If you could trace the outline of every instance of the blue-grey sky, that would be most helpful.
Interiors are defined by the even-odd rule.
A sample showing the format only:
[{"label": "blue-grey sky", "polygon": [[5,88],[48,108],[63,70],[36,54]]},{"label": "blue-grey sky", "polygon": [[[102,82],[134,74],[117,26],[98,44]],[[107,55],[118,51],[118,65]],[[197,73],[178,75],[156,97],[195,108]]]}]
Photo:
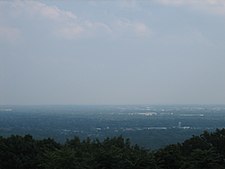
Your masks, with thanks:
[{"label": "blue-grey sky", "polygon": [[24,1],[16,0],[8,1],[0,0],[0,105],[9,104],[225,104],[225,0],[220,0],[89,0]]}]

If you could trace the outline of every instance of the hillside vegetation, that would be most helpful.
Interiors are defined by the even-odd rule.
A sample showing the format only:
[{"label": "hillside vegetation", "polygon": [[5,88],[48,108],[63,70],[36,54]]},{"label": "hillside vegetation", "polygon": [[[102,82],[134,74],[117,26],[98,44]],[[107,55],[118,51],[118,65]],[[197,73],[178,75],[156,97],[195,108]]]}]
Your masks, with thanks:
[{"label": "hillside vegetation", "polygon": [[195,136],[181,143],[166,146],[165,148],[159,149],[154,151],[142,148],[137,145],[132,145],[129,139],[125,139],[121,136],[111,138],[107,138],[103,141],[87,139],[81,141],[78,137],[68,140],[63,144],[58,143],[53,139],[36,140],[30,135],[21,136],[13,135],[7,138],[0,137],[0,169],[225,169],[225,129],[217,130],[212,133],[206,131],[199,136]]}]

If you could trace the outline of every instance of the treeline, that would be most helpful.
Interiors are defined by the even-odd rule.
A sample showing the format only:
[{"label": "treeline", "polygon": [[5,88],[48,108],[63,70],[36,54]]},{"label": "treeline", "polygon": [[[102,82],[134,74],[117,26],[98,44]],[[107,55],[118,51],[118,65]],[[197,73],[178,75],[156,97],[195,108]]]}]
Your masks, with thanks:
[{"label": "treeline", "polygon": [[0,137],[0,169],[225,169],[225,129],[218,129],[214,132],[210,133],[206,131],[199,136],[195,136],[181,143],[166,146],[165,148],[153,151],[142,148],[137,145],[132,145],[129,139],[125,139],[121,136],[112,138],[107,138],[103,141],[87,139],[81,141],[77,136],[70,140],[67,140],[65,144],[59,144],[53,139],[35,140],[31,135],[19,136],[14,135],[7,138]]}]

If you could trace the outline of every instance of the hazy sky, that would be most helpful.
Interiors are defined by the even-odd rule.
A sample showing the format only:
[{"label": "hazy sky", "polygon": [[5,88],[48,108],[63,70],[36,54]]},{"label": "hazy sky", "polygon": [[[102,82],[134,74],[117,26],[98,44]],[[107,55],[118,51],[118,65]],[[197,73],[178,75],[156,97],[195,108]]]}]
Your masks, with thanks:
[{"label": "hazy sky", "polygon": [[225,104],[225,0],[219,0],[95,0],[81,0],[17,1],[0,0],[0,105],[5,104],[175,104]]}]

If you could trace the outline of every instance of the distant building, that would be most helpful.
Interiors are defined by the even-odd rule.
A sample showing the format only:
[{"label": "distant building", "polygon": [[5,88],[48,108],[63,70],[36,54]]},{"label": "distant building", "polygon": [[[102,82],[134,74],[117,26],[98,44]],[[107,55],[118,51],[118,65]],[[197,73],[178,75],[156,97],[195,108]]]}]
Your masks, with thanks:
[{"label": "distant building", "polygon": [[181,122],[178,122],[178,128],[181,128]]}]

